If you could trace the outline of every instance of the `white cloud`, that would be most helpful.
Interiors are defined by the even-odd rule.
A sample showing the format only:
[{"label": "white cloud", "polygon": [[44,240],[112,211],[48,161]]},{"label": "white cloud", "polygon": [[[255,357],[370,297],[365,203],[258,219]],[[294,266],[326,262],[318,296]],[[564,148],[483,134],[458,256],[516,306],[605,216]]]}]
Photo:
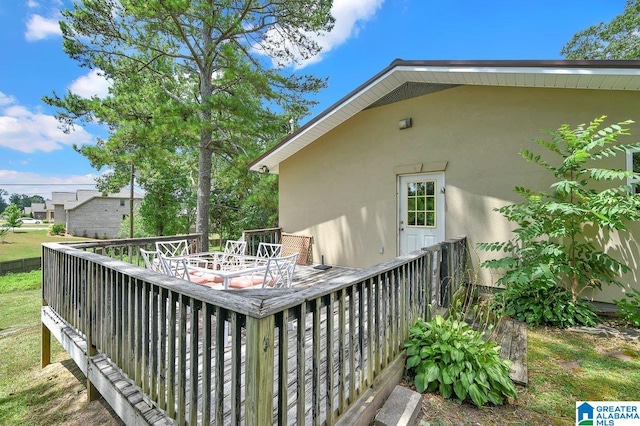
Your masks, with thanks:
[{"label": "white cloud", "polygon": [[47,18],[37,14],[32,14],[27,23],[27,30],[25,33],[25,38],[29,41],[35,41],[44,39],[51,36],[58,36],[62,34],[59,25],[59,17]]},{"label": "white cloud", "polygon": [[11,97],[13,96],[5,95],[4,93],[0,92],[0,107],[11,104],[15,103],[15,98]]},{"label": "white cloud", "polygon": [[26,153],[32,153],[37,151],[50,152],[75,144],[80,145],[93,142],[93,137],[80,126],[75,126],[74,130],[67,134],[60,129],[60,124],[54,116],[44,114],[38,111],[34,112],[25,107],[18,105],[14,105],[15,99],[0,93],[0,106],[6,107],[0,110],[0,146]]},{"label": "white cloud", "polygon": [[97,96],[100,98],[104,98],[108,96],[109,90],[112,84],[112,82],[103,76],[101,70],[93,69],[87,74],[78,78],[70,84],[69,89],[72,93],[85,98],[90,98],[93,96]]},{"label": "white cloud", "polygon": [[[331,32],[323,34],[318,37],[313,37],[322,48],[321,52],[311,58],[303,60],[301,57],[297,57],[295,68],[299,69],[322,60],[324,56],[334,48],[344,43],[350,38],[357,35],[365,23],[373,18],[380,7],[385,0],[334,0],[331,12],[335,20],[334,27]],[[290,43],[282,38],[274,29],[266,35],[272,44],[284,46],[290,46]],[[293,65],[291,64],[273,64],[276,65]]]},{"label": "white cloud", "polygon": [[79,189],[95,189],[95,180],[98,174],[74,175],[45,175],[33,172],[21,172],[13,170],[0,169],[0,188],[11,194],[41,195],[45,198],[50,198],[52,192],[74,192]]}]

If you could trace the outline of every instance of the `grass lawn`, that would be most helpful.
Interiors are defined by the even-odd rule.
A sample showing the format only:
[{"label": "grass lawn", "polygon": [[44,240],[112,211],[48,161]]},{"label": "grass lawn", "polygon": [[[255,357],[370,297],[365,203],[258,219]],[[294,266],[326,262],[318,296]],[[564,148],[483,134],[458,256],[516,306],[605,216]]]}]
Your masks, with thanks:
[{"label": "grass lawn", "polygon": [[[518,398],[509,404],[501,406],[478,408],[468,403],[460,404],[452,400],[447,400],[436,394],[424,394],[419,426],[470,425],[494,426],[535,424],[546,425],[575,425],[575,401],[637,401],[640,395],[640,342],[611,337],[599,337],[588,334],[550,328],[528,329],[528,387],[517,386]],[[611,354],[623,354],[628,360],[620,360]]]},{"label": "grass lawn", "polygon": [[117,424],[110,413],[97,401],[86,406],[86,387],[84,381],[79,381],[73,374],[81,374],[66,352],[52,336],[52,364],[42,370],[40,364],[40,340],[41,274],[39,270],[28,273],[0,276],[0,425],[25,425],[98,424]]},{"label": "grass lawn", "polygon": [[[85,240],[84,238],[76,237],[52,236],[48,235],[48,225],[24,225],[20,228],[16,228],[14,232],[9,232],[0,244],[0,262],[4,261],[27,258],[37,257],[41,257],[41,244],[44,242],[64,242]],[[32,229],[46,227],[47,229]]]}]

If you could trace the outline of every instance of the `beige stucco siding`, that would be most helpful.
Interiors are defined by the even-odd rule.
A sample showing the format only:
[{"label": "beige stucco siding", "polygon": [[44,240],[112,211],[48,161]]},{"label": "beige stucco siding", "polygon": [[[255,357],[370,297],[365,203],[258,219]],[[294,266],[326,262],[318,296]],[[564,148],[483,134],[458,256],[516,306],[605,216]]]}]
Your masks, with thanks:
[{"label": "beige stucco siding", "polygon": [[[424,170],[446,161],[446,238],[467,234],[472,249],[477,242],[507,240],[512,228],[493,208],[521,200],[513,190],[516,185],[546,189],[552,180],[548,173],[520,158],[518,152],[523,149],[537,150],[533,140],[546,137],[542,130],[555,129],[564,123],[574,126],[605,114],[611,123],[631,119],[640,122],[640,93],[612,91],[489,87],[485,86],[462,86],[362,112],[280,164],[280,223],[284,230],[314,235],[314,260],[319,261],[321,254],[329,264],[366,267],[397,256],[397,170],[402,166],[421,164]],[[413,118],[413,128],[398,130],[398,121],[408,117]],[[638,252],[637,242],[626,239],[626,252]],[[625,160],[621,154],[610,166],[624,168]],[[640,126],[633,124],[631,133],[640,139]],[[608,240],[612,253],[617,251],[614,238]],[[491,277],[483,273],[481,280],[490,285]],[[603,299],[619,294],[607,292]],[[476,263],[486,253],[477,253]]]}]

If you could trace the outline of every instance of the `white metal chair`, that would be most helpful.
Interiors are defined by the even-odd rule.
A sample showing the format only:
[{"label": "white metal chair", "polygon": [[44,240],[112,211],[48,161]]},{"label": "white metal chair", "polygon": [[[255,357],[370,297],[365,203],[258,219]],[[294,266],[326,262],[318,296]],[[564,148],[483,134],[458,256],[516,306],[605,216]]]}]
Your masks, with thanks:
[{"label": "white metal chair", "polygon": [[244,261],[242,256],[245,256],[247,242],[240,240],[226,240],[225,247],[223,252],[219,258],[216,267],[223,270],[230,270],[239,268],[244,266]]},{"label": "white metal chair", "polygon": [[232,289],[253,288],[291,288],[297,260],[299,253],[295,253],[291,255],[283,257],[276,257],[268,258],[264,274],[252,274],[232,278],[228,284],[228,288]]},{"label": "white metal chair", "polygon": [[161,252],[158,252],[158,257],[163,273],[170,276],[186,280],[191,281],[188,268],[187,263],[184,257],[171,257],[163,255]]},{"label": "white metal chair", "polygon": [[258,248],[256,256],[262,258],[282,257],[284,245],[282,244],[269,243],[259,242]]},{"label": "white metal chair", "polygon": [[162,267],[158,258],[158,252],[156,251],[145,250],[140,247],[140,253],[143,259],[145,266],[145,268],[151,270],[155,272],[163,273]]},{"label": "white metal chair", "polygon": [[217,289],[222,289],[223,278],[207,272],[205,268],[194,267],[188,262],[188,258],[184,257],[168,257],[158,253],[158,259],[162,268],[160,272],[170,276],[178,278],[202,285]]},{"label": "white metal chair", "polygon": [[187,240],[168,241],[160,242],[156,242],[156,248],[159,253],[163,255],[168,257],[185,256],[189,254],[189,246]]},{"label": "white metal chair", "polygon": [[244,255],[246,251],[246,245],[247,245],[246,241],[238,240],[226,240],[224,252],[225,254],[240,255]]}]

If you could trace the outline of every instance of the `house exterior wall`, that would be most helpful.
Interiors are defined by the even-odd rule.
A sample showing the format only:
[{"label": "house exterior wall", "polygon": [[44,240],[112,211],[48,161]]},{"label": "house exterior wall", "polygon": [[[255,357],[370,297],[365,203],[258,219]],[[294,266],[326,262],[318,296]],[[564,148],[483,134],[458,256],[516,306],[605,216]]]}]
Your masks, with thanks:
[{"label": "house exterior wall", "polygon": [[[100,238],[112,238],[116,236],[120,230],[120,226],[124,216],[128,216],[130,211],[129,207],[130,199],[124,199],[124,205],[120,206],[120,199],[116,198],[96,197],[78,205],[74,208],[66,211],[66,226],[67,232],[73,235],[80,236],[95,237],[96,235]],[[139,205],[140,199],[134,199],[134,207]]]},{"label": "house exterior wall", "polygon": [[[541,168],[525,162],[517,153],[523,149],[538,151],[532,140],[548,138],[543,130],[553,130],[566,123],[572,127],[606,114],[610,124],[632,118],[640,122],[640,94],[631,92],[474,86],[461,86],[454,88],[364,111],[342,124],[279,165],[280,224],[286,232],[298,232],[313,235],[316,261],[324,254],[326,263],[349,266],[365,267],[397,257],[398,233],[397,202],[396,198],[398,175],[414,170],[441,169],[445,163],[446,238],[467,235],[475,265],[487,258],[487,254],[473,249],[478,242],[504,241],[511,237],[512,226],[494,208],[523,200],[513,191],[516,185],[546,190],[553,178]],[[632,265],[640,259],[638,244],[632,233],[621,243],[617,236],[604,236],[604,243],[610,253]],[[609,288],[594,297],[606,302],[620,297],[620,289]],[[478,270],[480,283],[491,285],[497,279],[484,270]],[[607,167],[625,168],[625,157],[621,155],[607,163]],[[413,119],[413,128],[399,130],[397,121],[409,117]],[[631,142],[640,138],[640,126],[634,123],[631,127]],[[638,283],[637,271],[623,278],[628,283]],[[631,230],[640,236],[640,226],[634,225]]]},{"label": "house exterior wall", "polygon": [[65,224],[66,212],[64,206],[64,204],[55,204],[54,207],[53,214],[53,218],[54,224]]}]

